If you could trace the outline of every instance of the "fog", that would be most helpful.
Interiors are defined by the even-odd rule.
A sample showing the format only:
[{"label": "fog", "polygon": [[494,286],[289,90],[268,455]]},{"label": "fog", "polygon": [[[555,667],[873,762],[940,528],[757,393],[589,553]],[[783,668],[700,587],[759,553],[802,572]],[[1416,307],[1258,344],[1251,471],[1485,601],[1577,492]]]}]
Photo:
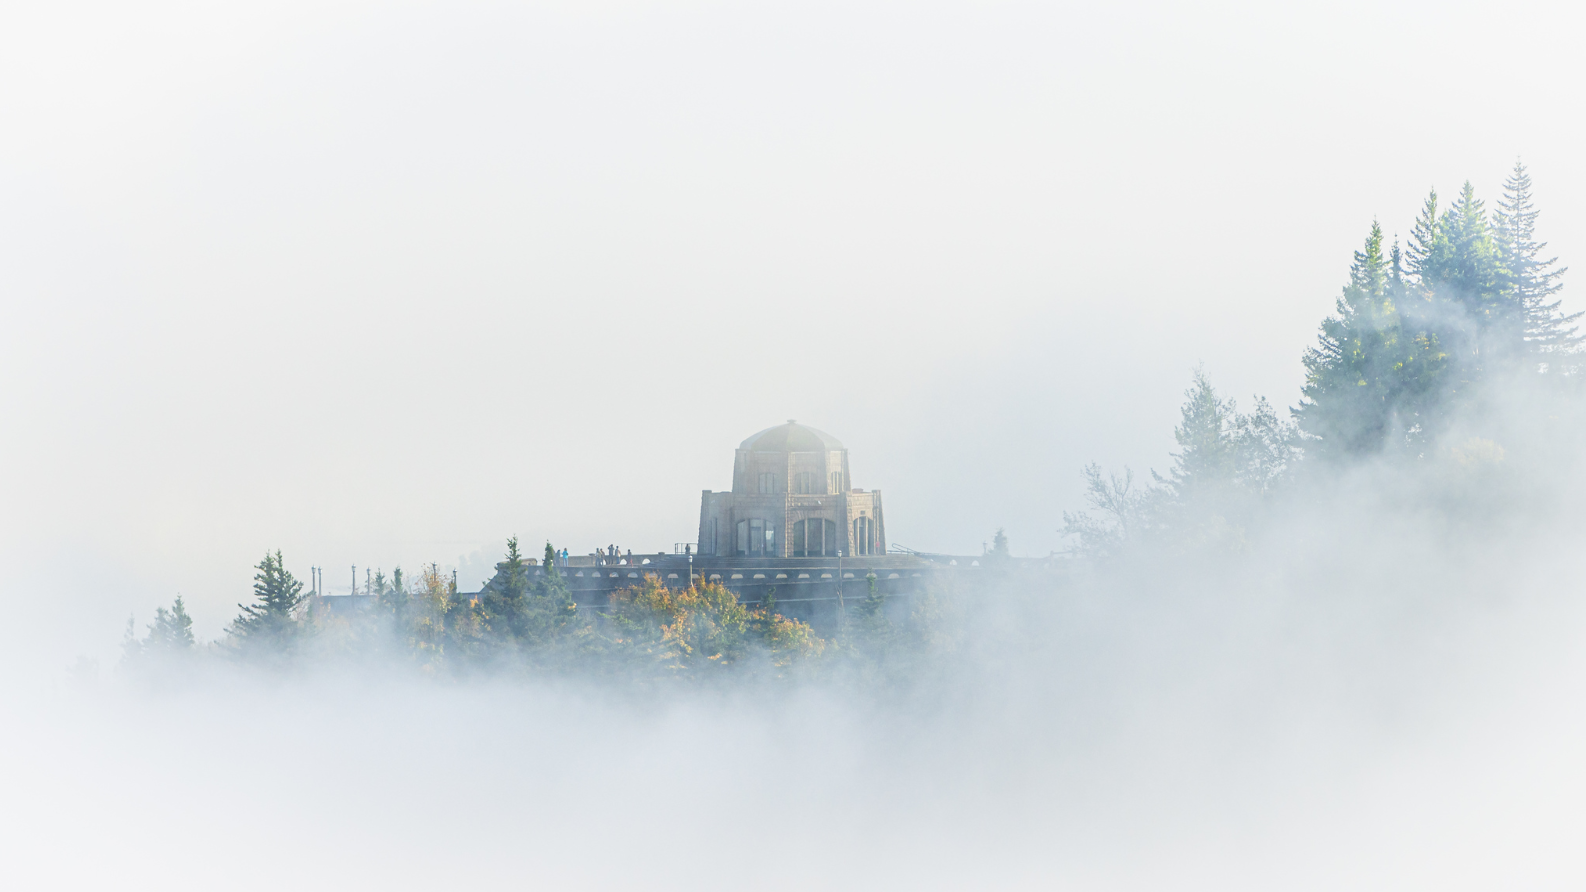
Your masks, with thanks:
[{"label": "fog", "polygon": [[1249,557],[1082,573],[1059,588],[1010,586],[967,596],[959,640],[903,685],[858,686],[834,677],[645,689],[508,674],[445,680],[324,662],[285,676],[213,659],[201,673],[151,680],[103,672],[10,702],[27,723],[6,741],[8,869],[38,887],[419,888],[439,883],[610,888],[1155,888],[1570,888],[1578,883],[1585,619],[1571,544],[1580,540],[1578,467],[1556,468],[1508,488],[1506,501],[1484,487],[1455,496],[1459,511],[1429,504],[1423,482],[1364,467],[1329,496],[1311,491],[1254,540]]},{"label": "fog", "polygon": [[1450,477],[1373,463],[1291,492],[1236,559],[1075,571],[1058,583],[959,592],[954,641],[906,684],[868,685],[840,676],[652,689],[510,673],[439,679],[328,662],[277,675],[211,659],[197,675],[149,682],[116,666],[122,625],[183,594],[201,640],[222,640],[266,548],[345,591],[351,568],[455,567],[465,591],[484,582],[509,535],[585,553],[610,542],[649,552],[694,538],[700,490],[729,488],[732,449],[750,433],[792,417],[835,434],[852,451],[854,484],[886,493],[890,542],[969,555],[1004,527],[1022,557],[1064,550],[1064,513],[1084,508],[1083,465],[1165,469],[1189,371],[1200,365],[1224,395],[1297,403],[1301,362],[1372,219],[1404,237],[1429,187],[1451,197],[1466,179],[1491,203],[1517,156],[1536,178],[1541,238],[1570,264],[1586,240],[1585,132],[1563,86],[1581,82],[1580,13],[1542,4],[1199,5],[578,3],[285,3],[254,7],[64,3],[0,8],[0,588],[7,613],[1,875],[30,888],[395,888],[532,885],[560,888],[1574,888],[1580,882],[1582,695],[1578,439],[1509,417],[1507,477]]},{"label": "fog", "polygon": [[[700,489],[726,489],[732,446],[752,432],[792,417],[833,433],[852,449],[856,484],[887,493],[893,540],[920,549],[969,553],[1004,525],[1020,555],[1060,548],[1061,513],[1082,498],[1077,468],[1092,459],[1161,467],[1182,383],[1198,361],[1226,392],[1293,402],[1299,355],[1334,300],[1340,272],[1373,216],[1400,231],[1432,185],[1449,194],[1467,177],[1487,196],[1519,155],[1537,177],[1544,238],[1560,249],[1581,243],[1580,125],[1554,91],[1581,78],[1570,13],[1550,6],[1376,5],[1276,12],[1261,6],[856,5],[612,4],[272,4],[251,9],[72,3],[6,7],[0,43],[0,260],[7,312],[0,345],[4,541],[20,586],[103,619],[93,636],[114,638],[125,615],[184,592],[205,635],[219,634],[264,548],[281,548],[295,569],[447,564],[515,534],[585,552],[614,541],[645,551],[692,538]],[[1421,90],[1428,59],[1479,46],[1478,76]],[[1502,109],[1502,125],[1455,127],[1474,109]],[[88,642],[54,640],[49,649],[69,659]],[[1525,40],[1491,40],[1497,23],[1512,23]]]}]

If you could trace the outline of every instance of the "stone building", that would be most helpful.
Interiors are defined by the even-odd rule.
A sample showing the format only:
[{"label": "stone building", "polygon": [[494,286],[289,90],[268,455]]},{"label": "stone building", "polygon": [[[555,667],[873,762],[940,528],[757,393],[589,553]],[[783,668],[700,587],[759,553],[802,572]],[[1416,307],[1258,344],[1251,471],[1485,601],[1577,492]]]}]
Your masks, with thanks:
[{"label": "stone building", "polygon": [[854,557],[886,554],[886,544],[881,493],[852,487],[848,451],[835,437],[791,420],[787,424],[769,428],[744,440],[735,452],[731,492],[703,491],[698,536],[698,554],[703,557],[826,557],[838,554]]}]

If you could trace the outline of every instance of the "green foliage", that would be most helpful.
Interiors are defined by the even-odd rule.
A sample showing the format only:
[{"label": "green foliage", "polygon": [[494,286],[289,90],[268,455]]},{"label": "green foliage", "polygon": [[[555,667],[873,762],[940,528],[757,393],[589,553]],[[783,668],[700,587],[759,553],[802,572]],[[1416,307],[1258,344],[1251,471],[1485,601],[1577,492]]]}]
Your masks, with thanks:
[{"label": "green foliage", "polygon": [[154,622],[147,626],[147,635],[141,640],[137,639],[134,619],[129,616],[121,646],[123,665],[128,666],[162,662],[192,655],[197,647],[192,630],[192,618],[187,614],[182,597],[178,596],[170,608],[157,607]]},{"label": "green foliage", "polygon": [[1064,534],[1074,539],[1073,552],[1084,557],[1103,559],[1114,557],[1136,545],[1152,544],[1176,552],[1190,549],[1241,550],[1245,529],[1258,518],[1266,500],[1290,478],[1300,455],[1294,423],[1281,420],[1266,399],[1257,397],[1251,413],[1240,413],[1234,400],[1221,398],[1202,370],[1196,369],[1174,432],[1179,449],[1167,477],[1152,472],[1154,484],[1137,489],[1132,471],[1104,476],[1098,464],[1084,468],[1088,512],[1064,513]]},{"label": "green foliage", "polygon": [[[1106,559],[1147,543],[1164,552],[1242,549],[1244,530],[1259,519],[1265,502],[1293,475],[1303,455],[1318,473],[1336,473],[1340,465],[1380,455],[1415,461],[1440,450],[1461,467],[1472,465],[1471,455],[1502,455],[1502,447],[1482,433],[1485,416],[1514,393],[1504,388],[1527,371],[1577,375],[1581,343],[1575,324],[1582,314],[1564,314],[1556,297],[1563,271],[1540,253],[1529,175],[1517,163],[1492,219],[1467,181],[1451,206],[1441,208],[1435,190],[1428,196],[1412,228],[1407,249],[1386,248],[1382,227],[1374,221],[1361,249],[1355,252],[1335,313],[1322,321],[1318,341],[1301,357],[1307,377],[1291,421],[1283,421],[1261,397],[1247,415],[1219,397],[1203,373],[1197,370],[1174,434],[1179,448],[1168,477],[1153,474],[1153,486],[1136,487],[1132,473],[1105,476],[1095,463],[1084,468],[1088,511],[1064,515],[1064,534],[1073,538],[1075,554]],[[1532,411],[1560,412],[1561,388]],[[1480,443],[1491,447],[1448,446],[1449,442]]]},{"label": "green foliage", "polygon": [[403,570],[397,566],[388,585],[380,572],[376,573],[377,586],[376,593],[378,607],[397,628],[405,627],[411,623],[412,597],[404,582]]},{"label": "green foliage", "polygon": [[874,574],[867,578],[867,595],[855,605],[826,670],[865,687],[904,690],[922,679],[953,671],[952,657],[961,650],[973,601],[965,598],[950,581],[939,580],[906,596],[894,597],[886,595]]},{"label": "green foliage", "polygon": [[186,612],[183,599],[179,594],[168,611],[164,606],[156,608],[155,620],[148,628],[148,634],[143,644],[145,649],[159,653],[178,653],[190,651],[194,648],[196,643],[192,630],[192,619]]},{"label": "green foliage", "polygon": [[[1218,393],[1202,369],[1195,370],[1173,432],[1177,447],[1168,473],[1138,486],[1133,472],[1105,473],[1095,462],[1084,467],[1086,511],[1062,515],[1073,554],[1102,561],[1123,557],[1209,555],[1219,560],[1246,547],[1246,538],[1296,475],[1302,455],[1316,474],[1335,474],[1348,462],[1386,455],[1412,461],[1436,453],[1457,480],[1493,481],[1505,473],[1506,448],[1469,420],[1487,385],[1520,372],[1576,384],[1582,343],[1576,324],[1583,314],[1563,312],[1557,296],[1563,271],[1536,240],[1530,176],[1516,163],[1491,220],[1468,182],[1447,209],[1430,193],[1401,252],[1375,221],[1353,260],[1333,314],[1322,321],[1317,343],[1302,355],[1306,377],[1299,405],[1286,420],[1261,396],[1247,413]],[[760,672],[782,675],[808,666],[892,682],[939,670],[943,657],[963,648],[972,604],[949,584],[890,598],[871,572],[863,599],[848,602],[831,642],[817,636],[810,625],[778,614],[774,587],[760,605],[748,605],[722,584],[700,581],[672,589],[653,573],[599,605],[575,603],[549,540],[539,566],[523,556],[516,536],[478,596],[463,596],[434,563],[411,583],[400,568],[366,577],[374,603],[351,598],[331,611],[328,598],[306,597],[276,551],[257,564],[253,600],[228,627],[234,653],[300,655],[299,643],[312,631],[317,649],[404,659],[426,672],[512,667],[538,673],[585,672],[640,680],[725,678]],[[182,598],[159,610],[141,641],[130,618],[122,645],[126,663],[197,650]],[[987,576],[1012,580],[1014,563],[1004,529],[998,529],[986,557]],[[1550,419],[1579,412],[1579,388],[1563,385],[1536,402]]]},{"label": "green foliage", "polygon": [[531,567],[520,552],[517,538],[508,540],[508,551],[505,560],[497,564],[495,577],[487,583],[475,608],[479,634],[467,650],[480,657],[495,658],[513,654],[544,664],[563,658],[555,655],[568,647],[577,647],[588,636],[578,615],[578,610],[554,564],[541,568]]},{"label": "green foliage", "polygon": [[[1414,300],[1405,281],[1397,245],[1390,256],[1384,256],[1382,228],[1374,222],[1363,249],[1355,253],[1347,284],[1336,305],[1337,315],[1323,321],[1317,346],[1307,350],[1301,359],[1306,373],[1301,402],[1293,415],[1307,439],[1306,451],[1324,459],[1338,460],[1381,452],[1390,446],[1420,447],[1422,435],[1431,428],[1437,392],[1444,379],[1448,357],[1440,333],[1408,326],[1400,307]],[[1450,265],[1453,247],[1438,222],[1435,192],[1427,201],[1412,237],[1412,266],[1429,270],[1433,264]]]},{"label": "green foliage", "polygon": [[667,588],[655,574],[646,574],[641,584],[612,593],[608,615],[612,655],[634,670],[686,676],[707,676],[752,660],[783,668],[819,656],[826,645],[805,623],[783,617],[765,606],[751,608],[739,601],[736,594],[717,582],[704,582],[685,588]]},{"label": "green foliage", "polygon": [[1547,244],[1536,241],[1535,228],[1538,213],[1531,200],[1532,182],[1523,164],[1518,161],[1503,186],[1504,193],[1493,216],[1493,235],[1498,247],[1500,263],[1506,276],[1505,288],[1518,302],[1524,321],[1524,342],[1533,361],[1544,363],[1542,371],[1574,372],[1580,364],[1574,355],[1582,346],[1577,324],[1583,312],[1565,313],[1561,310],[1562,302],[1554,296],[1562,289],[1561,277],[1566,270],[1556,266],[1557,258],[1542,259],[1541,253]]},{"label": "green foliage", "polygon": [[[987,554],[988,558],[1000,560],[1010,558],[1009,541],[1004,528],[998,528],[993,538],[992,546]],[[871,588],[874,589],[874,579],[872,575]]]},{"label": "green foliage", "polygon": [[239,650],[244,653],[283,652],[291,648],[303,634],[306,626],[300,610],[308,598],[302,592],[303,584],[284,568],[281,552],[268,553],[258,565],[254,581],[255,604],[238,605],[242,612],[232,623],[228,631]]},{"label": "green foliage", "polygon": [[1384,258],[1381,228],[1374,223],[1364,249],[1356,253],[1336,315],[1323,321],[1317,345],[1305,353],[1306,384],[1295,416],[1307,438],[1306,452],[1329,463],[1382,454],[1420,458],[1488,396],[1491,384],[1512,382],[1519,371],[1554,371],[1573,375],[1579,368],[1576,322],[1581,314],[1564,314],[1556,297],[1563,271],[1540,253],[1544,245],[1536,240],[1530,178],[1517,162],[1491,220],[1468,181],[1450,207],[1440,210],[1435,191],[1428,197],[1414,225],[1402,265],[1397,247]]}]

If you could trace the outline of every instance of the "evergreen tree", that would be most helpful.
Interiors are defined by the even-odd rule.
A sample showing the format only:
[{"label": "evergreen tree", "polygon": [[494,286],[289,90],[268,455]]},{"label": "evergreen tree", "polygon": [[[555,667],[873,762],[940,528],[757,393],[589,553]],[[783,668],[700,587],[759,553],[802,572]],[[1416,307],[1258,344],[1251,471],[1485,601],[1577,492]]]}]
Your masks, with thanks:
[{"label": "evergreen tree", "polygon": [[[856,604],[852,618],[843,631],[839,645],[846,648],[848,657],[859,662],[861,669],[870,669],[872,674],[881,667],[889,653],[899,648],[899,630],[889,613],[887,596],[880,589],[877,575],[872,572],[866,576],[866,596]],[[762,611],[768,615],[774,615],[774,605],[762,603]]]},{"label": "evergreen tree", "polygon": [[1153,524],[1179,548],[1243,548],[1244,531],[1260,509],[1262,499],[1277,487],[1297,459],[1297,434],[1292,423],[1284,423],[1264,398],[1257,397],[1252,414],[1239,413],[1235,400],[1221,398],[1201,368],[1196,368],[1181,411],[1181,420],[1174,433],[1181,450],[1174,455],[1174,465],[1166,479],[1152,472],[1159,485],[1150,502]]},{"label": "evergreen tree", "polygon": [[1476,198],[1472,184],[1468,181],[1463,184],[1460,195],[1444,214],[1441,226],[1451,250],[1448,262],[1428,269],[1422,280],[1423,286],[1439,290],[1449,299],[1464,306],[1480,328],[1486,329],[1500,324],[1511,316],[1515,305],[1505,292],[1505,273],[1501,266],[1498,246],[1488,222],[1483,202]]},{"label": "evergreen tree", "polygon": [[1450,236],[1457,263],[1446,272],[1442,285],[1450,290],[1449,298],[1462,306],[1474,321],[1477,334],[1474,348],[1477,380],[1497,370],[1499,366],[1517,361],[1524,351],[1524,311],[1509,285],[1509,274],[1502,264],[1500,247],[1486,216],[1483,203],[1475,198],[1473,187],[1466,181],[1459,198],[1448,211]]},{"label": "evergreen tree", "polygon": [[1255,397],[1253,411],[1248,414],[1235,413],[1231,433],[1235,456],[1235,482],[1241,491],[1256,496],[1266,496],[1291,475],[1300,457],[1298,432],[1293,422],[1282,420],[1265,397]]},{"label": "evergreen tree", "polygon": [[516,641],[526,637],[528,630],[528,607],[526,600],[530,584],[526,563],[520,551],[517,538],[513,537],[508,540],[508,551],[505,560],[497,564],[495,577],[488,583],[482,595],[482,609],[487,627],[495,638],[503,642]]},{"label": "evergreen tree", "polygon": [[308,598],[302,594],[303,584],[284,568],[281,551],[268,554],[258,565],[254,585],[255,604],[238,606],[243,611],[232,623],[229,632],[245,650],[264,649],[281,650],[291,644],[304,628],[297,614],[298,609]]},{"label": "evergreen tree", "polygon": [[501,583],[500,591],[506,598],[522,598],[527,592],[529,582],[526,562],[520,551],[517,538],[513,537],[508,540],[508,551],[505,560],[497,566],[501,573],[500,579]]},{"label": "evergreen tree", "polygon": [[414,632],[415,615],[413,594],[409,592],[403,572],[400,567],[395,567],[390,581],[387,585],[382,575],[377,573],[377,579],[380,583],[377,602],[389,625],[389,631],[401,640],[410,640]]},{"label": "evergreen tree", "polygon": [[[485,586],[481,597],[480,612],[491,641],[498,647],[520,650],[537,662],[554,661],[555,655],[546,646],[562,643],[562,639],[581,625],[576,606],[563,578],[552,563],[536,577],[531,575],[528,562],[522,556],[517,539],[509,539],[507,558],[496,565],[497,573]],[[552,551],[547,542],[547,554]],[[537,649],[544,653],[531,653]]]},{"label": "evergreen tree", "polygon": [[[1453,250],[1441,226],[1437,192],[1433,188],[1423,204],[1421,212],[1412,228],[1408,252],[1408,272],[1418,280],[1423,281],[1436,276],[1435,270],[1450,265]],[[1380,230],[1374,222],[1374,232],[1380,234]]]},{"label": "evergreen tree", "polygon": [[1516,363],[1524,354],[1525,314],[1505,268],[1501,245],[1471,184],[1466,181],[1457,200],[1439,215],[1434,190],[1413,230],[1410,257],[1416,298],[1402,306],[1407,327],[1418,337],[1434,341],[1446,356],[1448,367],[1432,393],[1434,405],[1452,409],[1474,395],[1482,381]]},{"label": "evergreen tree", "polygon": [[1518,161],[1503,187],[1503,195],[1494,214],[1494,234],[1509,291],[1518,303],[1524,326],[1523,338],[1530,356],[1551,364],[1579,348],[1581,341],[1576,324],[1583,313],[1564,314],[1555,296],[1562,287],[1561,278],[1566,269],[1556,267],[1557,258],[1541,259],[1541,251],[1547,246],[1535,239],[1535,225],[1538,214],[1531,200],[1532,182],[1523,164]]},{"label": "evergreen tree", "polygon": [[192,650],[196,643],[191,629],[192,620],[185,610],[185,603],[179,594],[168,611],[165,607],[157,607],[154,622],[148,626],[148,635],[144,642],[145,649],[162,653],[179,653]]},{"label": "evergreen tree", "polygon": [[577,610],[564,578],[557,567],[557,551],[548,540],[545,545],[544,556],[545,566],[536,589],[536,594],[550,601],[554,608],[565,615],[570,610]]},{"label": "evergreen tree", "polygon": [[147,628],[147,635],[141,642],[136,635],[134,618],[129,617],[121,646],[124,665],[142,664],[149,657],[162,658],[192,652],[196,642],[191,630],[192,620],[186,612],[182,597],[178,596],[169,610],[163,606],[156,608],[155,620]]},{"label": "evergreen tree", "polygon": [[[994,536],[988,556],[997,559],[1005,559],[1011,556],[1009,545],[1009,540],[1005,533],[1005,529],[999,527]],[[873,580],[870,587],[874,588]]]},{"label": "evergreen tree", "polygon": [[1236,446],[1230,434],[1235,408],[1232,402],[1220,399],[1203,370],[1197,367],[1193,374],[1192,386],[1185,392],[1186,400],[1181,407],[1181,422],[1175,427],[1174,437],[1181,450],[1174,455],[1174,464],[1167,479],[1157,478],[1167,485],[1174,498],[1182,502],[1215,498],[1234,482],[1238,465]]},{"label": "evergreen tree", "polygon": [[[1397,245],[1391,256],[1384,256],[1382,227],[1374,222],[1362,250],[1355,252],[1347,283],[1336,305],[1336,315],[1323,320],[1317,346],[1307,349],[1301,361],[1307,374],[1300,405],[1292,414],[1309,443],[1307,449],[1326,459],[1336,459],[1380,452],[1388,445],[1402,443],[1415,446],[1431,427],[1447,360],[1440,334],[1431,330],[1408,330],[1399,302],[1428,304],[1431,299],[1423,294],[1412,298],[1401,267]],[[1428,199],[1412,233],[1409,260],[1410,271],[1417,275],[1452,263],[1454,251],[1438,213],[1435,191]]]},{"label": "evergreen tree", "polygon": [[143,647],[136,634],[135,617],[130,615],[125,626],[121,647],[123,665],[131,665],[137,663],[142,655]]}]

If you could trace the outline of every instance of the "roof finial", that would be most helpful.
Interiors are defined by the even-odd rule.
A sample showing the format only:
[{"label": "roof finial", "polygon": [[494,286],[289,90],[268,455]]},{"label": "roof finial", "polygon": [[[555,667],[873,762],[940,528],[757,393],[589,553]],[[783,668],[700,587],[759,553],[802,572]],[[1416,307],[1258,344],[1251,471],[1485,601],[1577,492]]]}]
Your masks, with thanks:
[{"label": "roof finial", "polygon": [[794,424],[796,423],[795,419],[788,419],[788,424]]}]

